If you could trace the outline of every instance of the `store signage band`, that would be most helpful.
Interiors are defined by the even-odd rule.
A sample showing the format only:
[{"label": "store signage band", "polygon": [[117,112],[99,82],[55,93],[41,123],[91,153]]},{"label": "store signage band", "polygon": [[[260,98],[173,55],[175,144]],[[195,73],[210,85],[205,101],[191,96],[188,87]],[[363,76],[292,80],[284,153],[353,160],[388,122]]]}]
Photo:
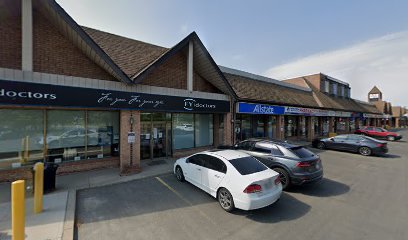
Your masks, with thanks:
[{"label": "store signage band", "polygon": [[129,92],[116,91],[66,86],[8,81],[0,80],[0,104],[13,105],[55,106],[58,107],[84,107],[97,108],[120,109],[129,109],[153,111],[199,112],[223,113],[231,111],[229,101],[174,96]]},{"label": "store signage band", "polygon": [[351,117],[353,113],[349,112],[331,111],[319,109],[303,108],[297,107],[271,106],[273,105],[260,104],[240,102],[238,104],[238,113],[255,114],[264,114],[283,115],[283,114],[290,115],[295,115],[316,116],[320,116]]}]

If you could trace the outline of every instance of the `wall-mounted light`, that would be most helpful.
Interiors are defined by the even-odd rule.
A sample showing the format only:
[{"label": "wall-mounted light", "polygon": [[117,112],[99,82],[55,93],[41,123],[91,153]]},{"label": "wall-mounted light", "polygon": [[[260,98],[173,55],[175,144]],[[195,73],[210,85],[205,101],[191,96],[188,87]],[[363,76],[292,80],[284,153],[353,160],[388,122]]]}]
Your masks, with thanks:
[{"label": "wall-mounted light", "polygon": [[135,124],[134,123],[134,119],[132,115],[129,120],[131,125]]}]

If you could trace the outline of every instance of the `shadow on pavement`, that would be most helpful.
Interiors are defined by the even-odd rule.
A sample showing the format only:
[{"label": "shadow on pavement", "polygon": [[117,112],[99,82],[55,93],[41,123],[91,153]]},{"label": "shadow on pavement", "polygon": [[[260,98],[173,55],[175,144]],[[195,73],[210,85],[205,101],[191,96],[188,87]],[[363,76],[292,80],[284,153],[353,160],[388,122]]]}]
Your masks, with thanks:
[{"label": "shadow on pavement", "polygon": [[259,209],[248,211],[239,210],[235,210],[232,214],[243,216],[245,216],[249,219],[253,221],[264,223],[274,223],[284,221],[288,221],[299,218],[305,215],[310,211],[311,208],[312,207],[300,201],[295,198],[284,192],[283,192],[279,201],[267,207]]},{"label": "shadow on pavement", "polygon": [[322,180],[316,183],[299,186],[294,186],[288,190],[286,190],[287,192],[300,193],[306,195],[314,196],[319,197],[327,197],[341,195],[346,193],[350,191],[350,187],[348,185],[332,180],[325,178],[322,179]]}]

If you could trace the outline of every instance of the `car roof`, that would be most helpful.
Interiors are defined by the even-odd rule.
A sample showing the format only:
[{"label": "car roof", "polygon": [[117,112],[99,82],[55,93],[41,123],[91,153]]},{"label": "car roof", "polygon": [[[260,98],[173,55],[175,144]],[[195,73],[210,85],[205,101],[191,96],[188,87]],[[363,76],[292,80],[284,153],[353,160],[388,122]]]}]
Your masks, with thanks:
[{"label": "car roof", "polygon": [[301,146],[287,141],[279,140],[274,140],[258,138],[252,138],[245,141],[252,141],[258,143],[267,143],[274,144],[287,148],[292,148]]},{"label": "car roof", "polygon": [[235,150],[231,150],[229,149],[223,150],[219,149],[219,152],[217,149],[216,151],[212,150],[204,152],[202,152],[202,154],[206,154],[222,158],[229,161],[234,159],[246,157],[251,156],[247,154],[246,153]]}]

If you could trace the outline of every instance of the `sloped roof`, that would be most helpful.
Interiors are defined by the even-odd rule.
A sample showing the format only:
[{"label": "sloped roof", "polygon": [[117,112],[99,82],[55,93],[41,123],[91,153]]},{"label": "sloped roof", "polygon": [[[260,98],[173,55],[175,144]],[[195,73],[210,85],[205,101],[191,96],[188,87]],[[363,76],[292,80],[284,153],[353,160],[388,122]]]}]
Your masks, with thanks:
[{"label": "sloped roof", "polygon": [[169,49],[140,41],[98,30],[83,26],[82,27],[85,31],[106,53],[126,74],[129,78],[133,78],[132,77],[161,56]]},{"label": "sloped roof", "polygon": [[374,86],[369,92],[369,94],[377,94],[382,92],[376,87],[378,86]]},{"label": "sloped roof", "polygon": [[281,105],[286,105],[308,107],[319,107],[319,106],[314,99],[310,90],[304,89],[299,89],[299,87],[292,85],[291,87],[280,84],[275,83],[268,81],[261,81],[256,76],[256,79],[252,78],[245,74],[239,74],[239,69],[233,74],[224,71],[225,76],[231,85],[237,95],[238,99],[242,101],[262,102]]}]

